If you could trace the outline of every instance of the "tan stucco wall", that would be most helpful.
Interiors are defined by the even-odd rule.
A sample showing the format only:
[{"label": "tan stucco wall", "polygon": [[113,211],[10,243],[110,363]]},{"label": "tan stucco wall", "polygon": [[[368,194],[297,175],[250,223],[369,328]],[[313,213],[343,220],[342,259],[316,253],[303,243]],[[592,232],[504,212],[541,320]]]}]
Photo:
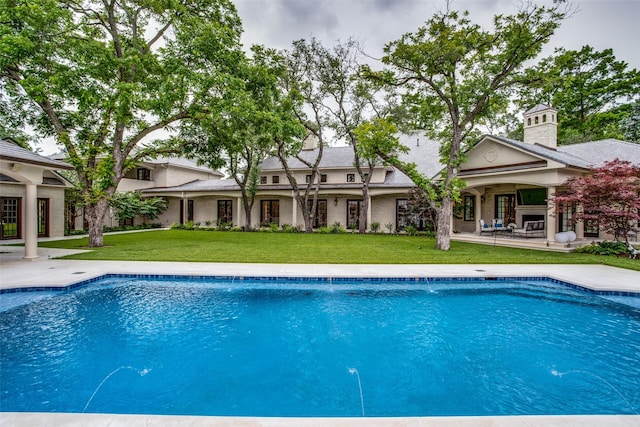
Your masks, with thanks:
[{"label": "tan stucco wall", "polygon": [[[38,186],[37,198],[45,198],[49,199],[49,237],[60,237],[64,235],[64,188],[54,187],[48,187]],[[24,185],[20,184],[8,184],[4,183],[0,185],[0,197],[17,197],[21,198],[22,221],[21,235],[24,239],[25,227],[24,213],[25,205],[25,199],[26,193]]]}]

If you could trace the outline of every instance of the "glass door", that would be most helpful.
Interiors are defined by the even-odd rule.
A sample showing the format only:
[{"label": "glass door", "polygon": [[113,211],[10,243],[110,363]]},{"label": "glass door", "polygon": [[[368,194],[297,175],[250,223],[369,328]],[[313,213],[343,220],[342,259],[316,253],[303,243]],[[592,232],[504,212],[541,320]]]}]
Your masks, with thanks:
[{"label": "glass door", "polygon": [[16,239],[21,238],[21,225],[20,221],[21,215],[21,198],[0,198],[0,221],[1,225],[0,230],[0,239]]}]

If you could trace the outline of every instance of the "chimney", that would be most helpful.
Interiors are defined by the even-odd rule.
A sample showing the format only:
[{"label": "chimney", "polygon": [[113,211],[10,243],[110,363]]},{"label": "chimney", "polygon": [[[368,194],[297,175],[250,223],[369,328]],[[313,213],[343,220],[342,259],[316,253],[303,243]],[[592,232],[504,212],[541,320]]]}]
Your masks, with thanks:
[{"label": "chimney", "polygon": [[547,105],[542,104],[538,104],[524,113],[524,142],[530,144],[539,144],[553,149],[557,149],[557,110]]},{"label": "chimney", "polygon": [[308,134],[303,141],[302,150],[313,150],[317,148],[318,146],[318,139],[315,135],[311,134]]}]

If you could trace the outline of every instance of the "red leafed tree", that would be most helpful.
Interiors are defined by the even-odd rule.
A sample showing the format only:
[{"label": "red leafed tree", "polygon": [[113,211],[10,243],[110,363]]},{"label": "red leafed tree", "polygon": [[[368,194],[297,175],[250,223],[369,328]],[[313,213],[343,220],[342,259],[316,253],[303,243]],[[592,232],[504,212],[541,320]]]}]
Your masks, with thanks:
[{"label": "red leafed tree", "polygon": [[567,205],[574,203],[582,207],[572,218],[573,222],[593,220],[597,221],[600,229],[605,232],[614,236],[616,240],[623,240],[628,244],[627,233],[631,225],[636,225],[640,219],[640,166],[634,165],[630,162],[616,159],[592,170],[592,175],[582,177],[574,177],[569,179],[563,184],[564,189],[555,196],[555,203]]}]

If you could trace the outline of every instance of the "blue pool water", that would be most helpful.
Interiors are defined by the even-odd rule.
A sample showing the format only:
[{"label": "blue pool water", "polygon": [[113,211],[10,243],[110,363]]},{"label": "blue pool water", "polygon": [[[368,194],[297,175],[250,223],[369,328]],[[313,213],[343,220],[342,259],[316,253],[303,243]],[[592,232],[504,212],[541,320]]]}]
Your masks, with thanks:
[{"label": "blue pool water", "polygon": [[636,414],[640,412],[640,309],[546,280],[346,281],[297,280],[141,279],[124,277],[101,280],[71,291],[39,293],[3,294],[4,310],[0,314],[0,411],[17,411],[266,416],[409,416],[549,414]]}]

